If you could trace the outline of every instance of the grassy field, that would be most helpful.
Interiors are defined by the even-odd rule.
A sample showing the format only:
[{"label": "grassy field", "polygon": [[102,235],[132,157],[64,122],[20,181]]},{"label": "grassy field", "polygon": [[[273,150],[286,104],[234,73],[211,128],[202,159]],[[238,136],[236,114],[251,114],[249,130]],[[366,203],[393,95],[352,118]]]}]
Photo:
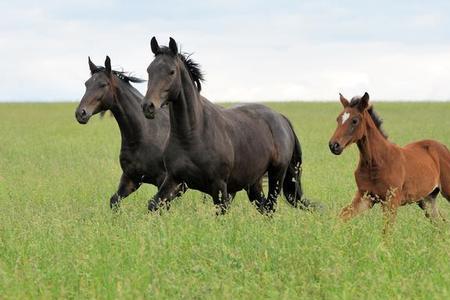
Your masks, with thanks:
[{"label": "grassy field", "polygon": [[[38,298],[95,298],[99,299],[182,298],[370,299],[450,299],[450,223],[431,224],[416,205],[401,208],[392,236],[386,239],[381,234],[383,222],[381,210],[378,206],[368,213],[346,224],[341,223],[336,217],[341,207],[350,202],[355,190],[353,174],[358,157],[355,145],[338,157],[330,154],[327,143],[336,125],[336,117],[341,108],[337,103],[288,103],[270,105],[292,119],[304,151],[303,180],[306,196],[325,203],[327,210],[320,214],[310,214],[291,208],[280,198],[277,214],[271,219],[261,216],[249,203],[244,193],[239,193],[228,214],[222,217],[215,217],[212,200],[205,201],[198,192],[191,191],[173,203],[171,211],[149,216],[146,210],[147,201],[155,192],[155,187],[145,186],[124,201],[119,214],[112,214],[109,208],[109,198],[115,191],[121,171],[118,162],[120,136],[114,119],[94,117],[87,126],[78,125],[74,118],[75,104],[0,104],[0,299]],[[450,103],[419,103],[391,104],[381,103],[374,106],[385,121],[384,127],[392,140],[401,145],[417,139],[434,138],[450,146]],[[439,196],[440,210],[450,219],[450,203]]]}]

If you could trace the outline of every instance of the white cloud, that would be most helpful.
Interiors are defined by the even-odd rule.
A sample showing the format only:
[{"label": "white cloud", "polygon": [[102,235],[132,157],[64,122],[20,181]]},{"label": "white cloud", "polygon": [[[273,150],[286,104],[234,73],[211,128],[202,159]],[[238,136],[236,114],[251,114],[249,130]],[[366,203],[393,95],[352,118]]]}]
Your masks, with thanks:
[{"label": "white cloud", "polygon": [[[116,2],[97,3],[94,8],[89,1],[68,3],[64,16],[58,14],[66,6],[60,5],[51,10],[51,1],[26,9],[11,5],[0,20],[0,54],[4,76],[0,82],[0,100],[78,100],[84,92],[83,82],[88,78],[87,56],[91,55],[97,64],[102,64],[106,54],[110,55],[114,66],[124,68],[145,77],[145,70],[152,57],[149,47],[150,37],[156,33],[162,44],[166,44],[169,36],[175,37],[183,50],[194,53],[194,58],[203,66],[207,80],[204,85],[204,95],[215,101],[236,101],[337,99],[337,93],[342,92],[349,97],[369,91],[373,99],[404,100],[424,99],[443,100],[450,98],[450,39],[435,40],[440,37],[448,16],[444,11],[425,11],[419,14],[401,15],[397,18],[360,15],[353,17],[352,7],[337,7],[312,2],[298,11],[256,12],[249,10],[239,10],[235,14],[215,12],[201,17],[152,15],[135,19],[131,16],[108,18],[108,9],[117,8]],[[67,17],[72,9],[80,9],[84,4],[87,10],[83,18]],[[219,0],[218,5],[223,8],[228,6]],[[420,42],[430,36],[431,42]],[[144,84],[137,87],[142,91],[146,88]]]}]

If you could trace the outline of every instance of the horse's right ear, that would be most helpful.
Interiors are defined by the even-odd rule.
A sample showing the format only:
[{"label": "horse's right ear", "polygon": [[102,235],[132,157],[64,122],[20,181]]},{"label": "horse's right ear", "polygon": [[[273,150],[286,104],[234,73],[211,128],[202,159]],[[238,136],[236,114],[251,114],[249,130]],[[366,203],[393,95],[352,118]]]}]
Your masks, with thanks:
[{"label": "horse's right ear", "polygon": [[340,92],[339,96],[340,94],[340,101],[344,108],[348,107],[349,106],[349,102]]},{"label": "horse's right ear", "polygon": [[91,60],[89,56],[88,57],[88,62],[91,73],[91,75],[94,74],[97,69],[97,67]]},{"label": "horse's right ear", "polygon": [[160,48],[157,41],[155,37],[153,36],[151,40],[151,44],[150,42],[152,52],[156,55],[157,54],[160,52]]},{"label": "horse's right ear", "polygon": [[176,55],[178,54],[178,48],[175,40],[171,37],[170,36],[169,43],[169,48],[175,56]]},{"label": "horse's right ear", "polygon": [[358,108],[360,112],[362,112],[369,107],[369,95],[366,91],[365,94],[362,96],[360,101],[359,102]]},{"label": "horse's right ear", "polygon": [[108,76],[110,76],[112,72],[111,63],[110,57],[108,56],[106,56],[105,63],[105,71]]}]

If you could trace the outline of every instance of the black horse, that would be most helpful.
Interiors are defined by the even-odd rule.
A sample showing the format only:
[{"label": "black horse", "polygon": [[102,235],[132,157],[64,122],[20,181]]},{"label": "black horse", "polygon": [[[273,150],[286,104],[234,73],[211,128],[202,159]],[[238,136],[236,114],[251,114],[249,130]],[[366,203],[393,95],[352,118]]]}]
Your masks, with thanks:
[{"label": "black horse", "polygon": [[75,113],[76,118],[80,124],[86,124],[92,115],[109,110],[111,111],[119,126],[122,138],[120,156],[120,162],[123,173],[120,180],[117,192],[110,199],[111,208],[118,206],[121,200],[137,190],[142,183],[148,183],[160,187],[165,177],[165,168],[163,162],[163,150],[165,141],[168,135],[170,123],[167,109],[163,109],[155,120],[148,120],[143,116],[141,107],[143,95],[129,83],[131,82],[138,83],[144,80],[130,76],[123,72],[112,70],[110,58],[106,56],[105,67],[96,66],[88,58],[91,77],[86,82],[86,91]]},{"label": "black horse", "polygon": [[[189,187],[211,195],[219,213],[225,213],[233,194],[242,189],[246,190],[250,201],[255,202],[262,212],[274,212],[277,199],[282,187],[287,200],[292,206],[306,208],[310,203],[302,197],[302,190],[300,180],[300,172],[302,157],[300,144],[288,119],[284,116],[262,105],[257,104],[241,105],[226,109],[212,103],[200,95],[202,76],[199,66],[188,57],[179,53],[176,43],[171,37],[169,47],[160,47],[153,36],[151,43],[151,48],[156,57],[148,68],[148,88],[142,108],[146,117],[151,119],[155,118],[164,110],[158,109],[168,104],[170,117],[170,134],[164,150],[164,160],[167,172],[163,183],[158,192],[149,203],[149,210],[153,211],[170,202],[174,197],[179,186],[185,184]],[[265,198],[262,187],[262,178],[267,171],[269,182],[269,196]]]}]

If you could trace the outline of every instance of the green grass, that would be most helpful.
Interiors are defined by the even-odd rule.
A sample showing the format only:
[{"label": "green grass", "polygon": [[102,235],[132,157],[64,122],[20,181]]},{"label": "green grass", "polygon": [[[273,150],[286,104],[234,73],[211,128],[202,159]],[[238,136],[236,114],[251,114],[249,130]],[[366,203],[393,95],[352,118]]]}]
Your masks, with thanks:
[{"label": "green grass", "polygon": [[[450,222],[432,226],[415,204],[401,208],[391,238],[382,237],[383,218],[379,206],[344,225],[336,217],[341,207],[351,201],[355,188],[353,173],[358,158],[357,149],[353,146],[338,158],[329,152],[327,143],[335,127],[340,105],[336,103],[293,103],[269,104],[292,119],[304,149],[303,182],[306,195],[327,205],[328,209],[321,214],[309,214],[293,209],[280,199],[277,213],[272,219],[262,217],[248,202],[245,194],[239,193],[228,214],[222,217],[215,217],[212,200],[204,201],[198,192],[191,191],[174,202],[170,211],[149,216],[146,210],[147,201],[155,192],[155,187],[145,186],[124,201],[120,213],[112,214],[109,208],[109,198],[115,191],[121,171],[118,162],[120,138],[116,122],[111,118],[93,118],[87,126],[78,125],[73,117],[76,104],[0,104],[0,299],[41,298],[125,298],[185,298],[366,299],[450,299]],[[399,144],[425,138],[434,138],[450,146],[450,103],[414,103],[394,104],[378,103],[375,107],[385,121],[385,128],[392,140]],[[439,196],[440,210],[450,219],[450,203]]]}]

